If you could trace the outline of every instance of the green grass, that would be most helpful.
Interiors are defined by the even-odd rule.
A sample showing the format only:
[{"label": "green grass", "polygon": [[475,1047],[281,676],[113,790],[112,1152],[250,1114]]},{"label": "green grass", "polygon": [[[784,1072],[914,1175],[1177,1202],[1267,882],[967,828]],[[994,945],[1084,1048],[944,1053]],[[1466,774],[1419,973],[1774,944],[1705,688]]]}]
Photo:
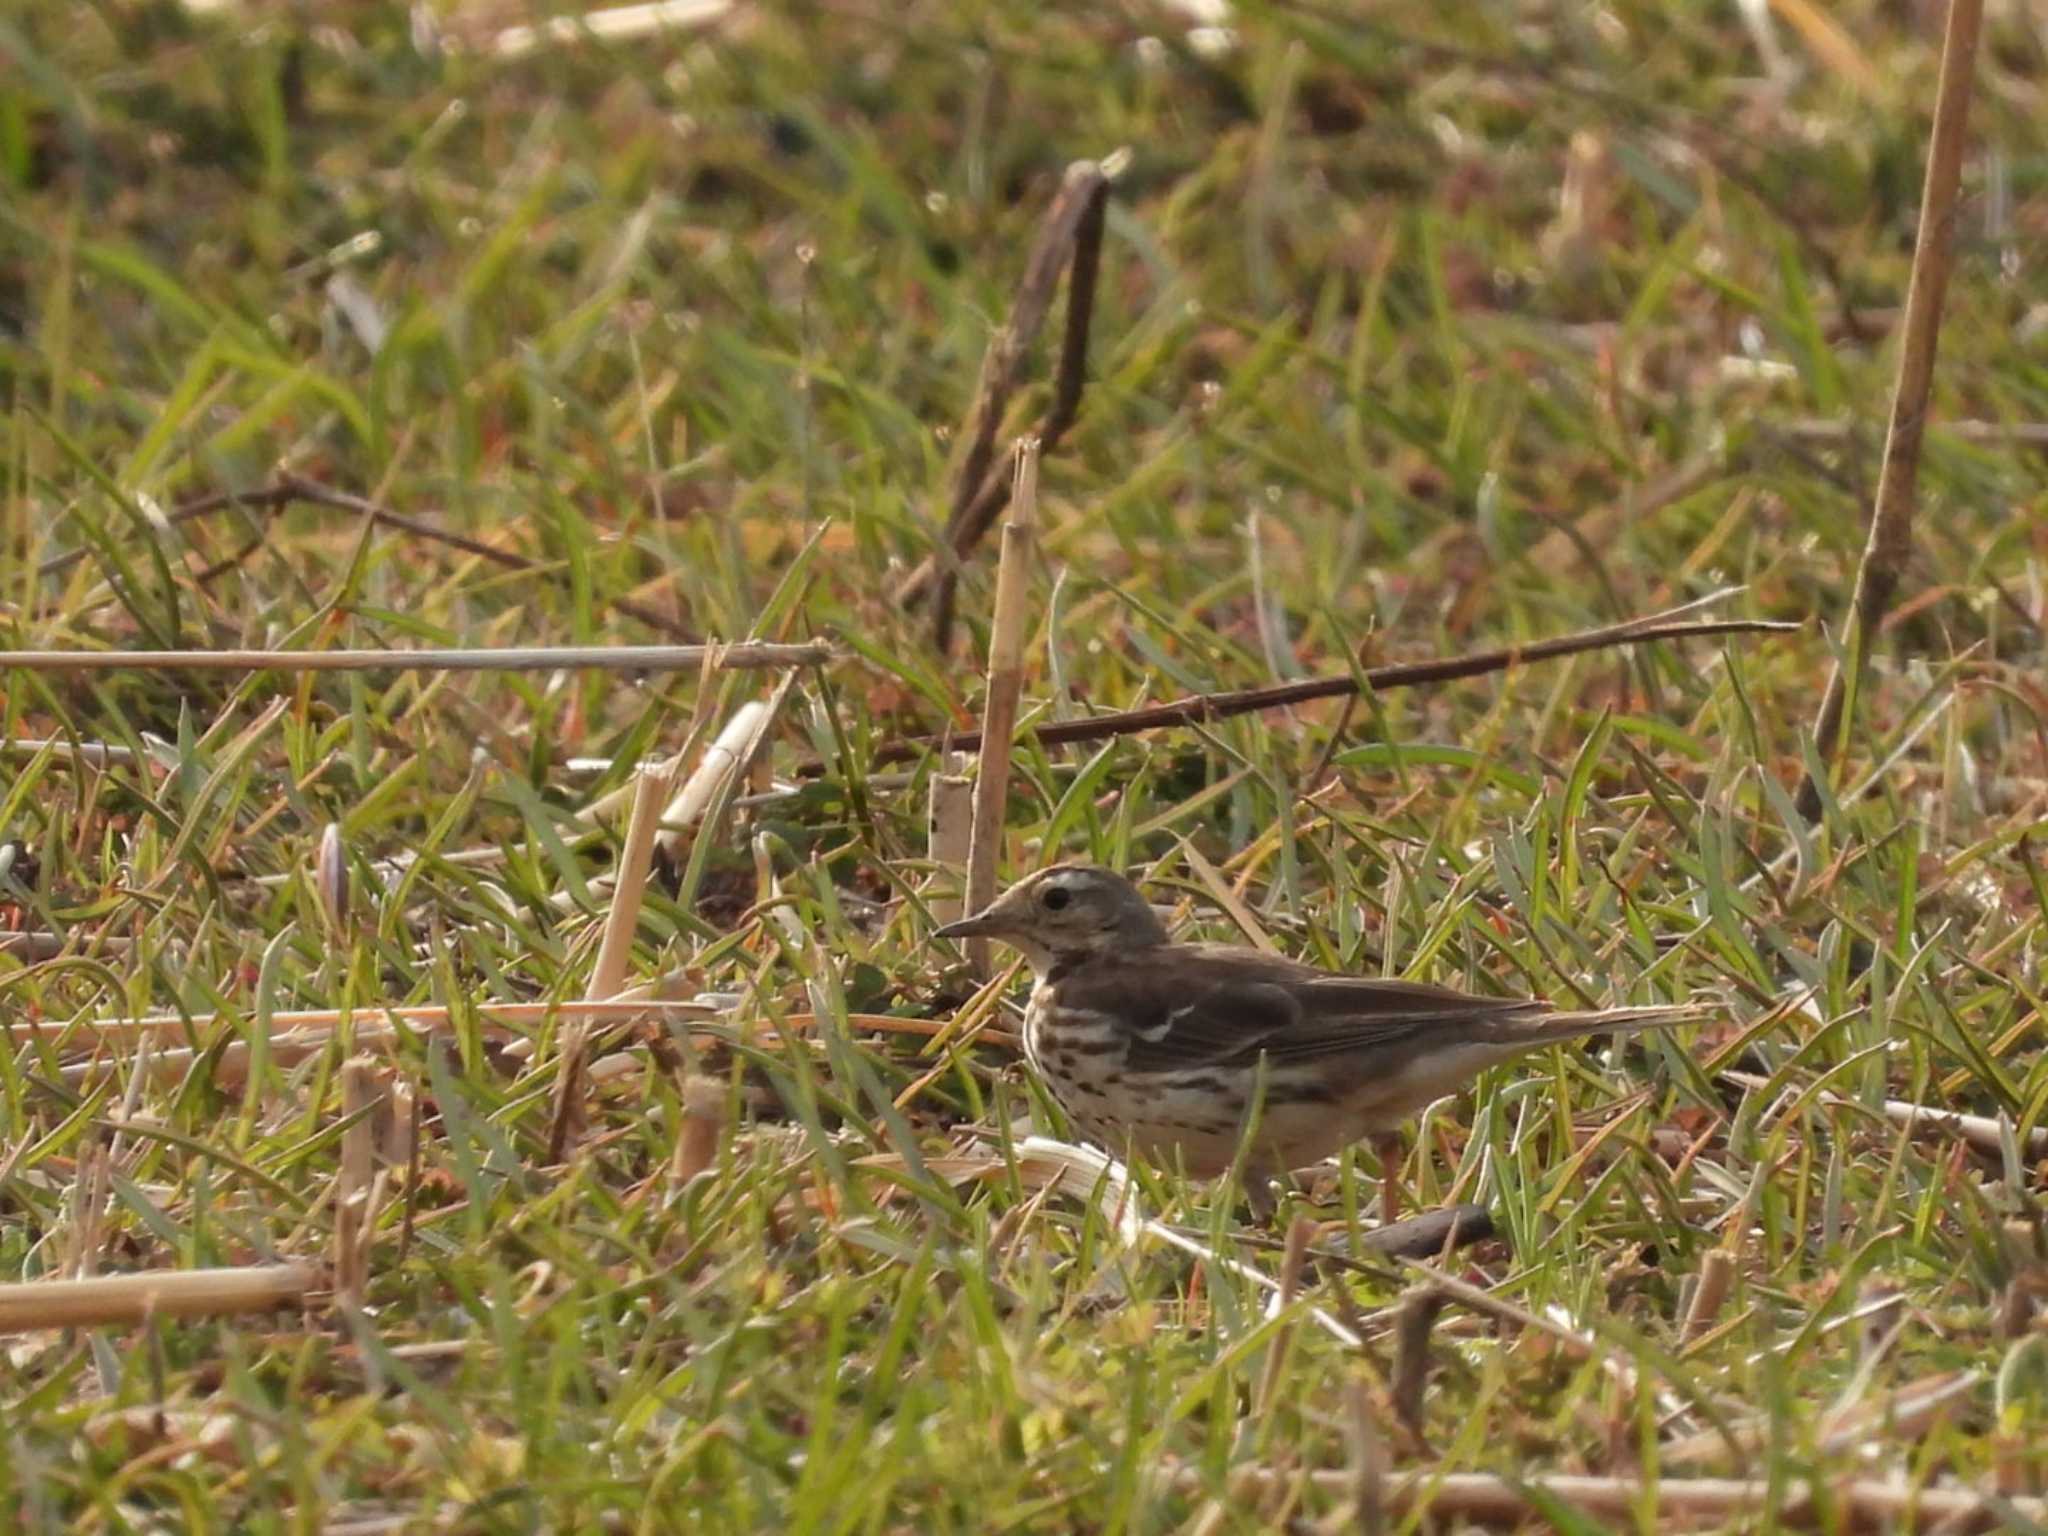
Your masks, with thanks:
[{"label": "green grass", "polygon": [[[743,999],[712,1035],[632,1034],[568,1165],[545,1164],[558,1028],[508,1057],[473,1005],[584,995],[624,820],[591,830],[575,813],[775,684],[768,676],[0,676],[0,737],[103,741],[136,754],[96,768],[58,749],[0,757],[0,926],[67,936],[57,956],[0,952],[0,1023],[224,1012],[171,1082],[66,1080],[87,1033],[0,1051],[0,1281],[109,1271],[327,1257],[348,1045],[232,1083],[218,1053],[287,1008],[453,1004],[452,1032],[387,1054],[423,1107],[420,1156],[387,1169],[365,1310],[14,1338],[0,1366],[0,1508],[24,1531],[282,1530],[410,1516],[422,1530],[1263,1530],[1342,1515],[1345,1494],[1304,1474],[1348,1467],[1359,1383],[1395,1468],[1642,1476],[1639,1528],[1656,1529],[1658,1477],[1860,1475],[2048,1489],[2048,1335],[2000,1326],[2041,1245],[2048,1046],[2042,1021],[2042,458],[1944,425],[2048,420],[2035,233],[2048,213],[2048,60],[2017,16],[1989,26],[1910,582],[1821,825],[1790,808],[1863,531],[1893,371],[1938,40],[1867,0],[1835,12],[1868,82],[1775,25],[1797,76],[1774,93],[1736,7],[1244,6],[1231,52],[1202,58],[1144,7],[766,5],[724,32],[621,46],[421,56],[405,4],[198,20],[164,0],[97,0],[0,15],[0,643],[12,647],[509,645],[667,640],[622,601],[697,636],[837,639],[848,659],[794,681],[768,755],[791,794],[743,802],[650,890],[630,972]],[[968,569],[954,655],[887,594],[932,543],[980,360],[1064,164],[1124,147],[1078,426],[1046,464],[1026,720],[1541,638],[1744,583],[1728,614],[1814,621],[1801,635],[1578,658],[1492,678],[1017,757],[1006,874],[1065,853],[1142,869],[1199,934],[1232,936],[1180,850],[1199,848],[1285,949],[1326,963],[1598,1003],[1703,998],[1727,1013],[1692,1039],[1543,1055],[1427,1112],[1407,1140],[1411,1193],[1488,1204],[1506,1240],[1459,1256],[1456,1274],[1602,1343],[1591,1360],[1458,1305],[1439,1323],[1420,1437],[1387,1415],[1391,1314],[1413,1272],[1346,1272],[1373,1337],[1353,1351],[1245,1278],[1280,1261],[1225,1191],[1141,1170],[1146,1209],[1206,1251],[1124,1243],[1097,1207],[1017,1177],[1004,1127],[1060,1129],[1010,1053],[843,1025],[850,1015],[948,1018],[972,988],[928,935],[927,760],[870,773],[880,746],[978,715],[994,541]],[[328,507],[228,511],[161,531],[154,512],[286,469],[524,557],[516,569]],[[731,1086],[716,1165],[685,1188],[671,1180],[681,1052]],[[1901,1131],[1874,1112],[1887,1096],[2011,1119],[2004,1157]],[[1546,239],[1574,133],[1606,149],[1605,218],[1576,241]],[[1718,1329],[1687,1345],[1682,1289],[1715,1245],[1737,1256]],[[1979,1375],[1931,1424],[1843,1417],[1955,1370]],[[1314,1191],[1323,1220],[1369,1219],[1378,1170],[1360,1153]],[[354,894],[337,925],[312,882],[324,826],[339,824]],[[992,1177],[951,1184],[929,1160],[994,1147]],[[78,1180],[112,1146],[106,1212],[92,1224]],[[1046,341],[1004,438],[1045,405]],[[1719,1052],[1770,1084],[1743,1092],[1702,1067]],[[1647,495],[1645,515],[1557,530]],[[1812,1004],[1727,1047],[1800,990]]]}]

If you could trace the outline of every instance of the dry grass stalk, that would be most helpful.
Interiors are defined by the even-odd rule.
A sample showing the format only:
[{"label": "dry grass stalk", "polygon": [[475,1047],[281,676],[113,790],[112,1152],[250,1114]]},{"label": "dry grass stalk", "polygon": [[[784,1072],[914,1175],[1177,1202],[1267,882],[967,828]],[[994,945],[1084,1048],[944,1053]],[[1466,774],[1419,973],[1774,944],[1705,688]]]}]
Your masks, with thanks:
[{"label": "dry grass stalk", "polygon": [[682,1119],[672,1161],[672,1177],[679,1187],[716,1165],[724,1127],[727,1095],[725,1084],[714,1078],[686,1074],[680,1085]]},{"label": "dry grass stalk", "polygon": [[299,1263],[238,1268],[127,1274],[66,1281],[41,1281],[0,1285],[0,1334],[48,1328],[140,1324],[150,1316],[201,1317],[270,1310],[300,1302],[315,1285],[315,1269]]},{"label": "dry grass stalk", "polygon": [[0,954],[16,956],[30,963],[40,962],[68,953],[93,953],[110,956],[125,954],[133,944],[129,938],[110,936],[89,936],[79,931],[63,934],[39,930],[0,932]]},{"label": "dry grass stalk", "polygon": [[351,1192],[337,1204],[334,1217],[333,1299],[336,1305],[351,1311],[359,1311],[364,1304],[368,1273],[366,1226],[367,1191]]},{"label": "dry grass stalk", "polygon": [[490,47],[501,58],[520,58],[543,48],[577,44],[589,40],[616,43],[651,37],[667,31],[702,29],[722,19],[732,11],[732,0],[647,0],[643,3],[591,10],[578,15],[555,16],[537,25],[517,24],[495,34]]},{"label": "dry grass stalk", "polygon": [[[662,806],[670,796],[677,767],[672,764],[665,768],[642,770],[637,779],[631,816],[616,870],[615,884],[588,993],[593,1000],[608,1000],[620,990],[624,980],[644,898]],[[580,1120],[590,1025],[577,1019],[565,1026],[547,1144],[549,1163],[560,1163]]]},{"label": "dry grass stalk", "polygon": [[1184,842],[1180,850],[1185,862],[1251,945],[1268,954],[1280,954],[1280,949],[1251,910],[1231,888],[1217,869],[1191,842]]},{"label": "dry grass stalk", "polygon": [[[589,1022],[627,1022],[643,1016],[713,1017],[722,1009],[691,999],[637,996],[638,988],[617,998],[601,1001],[476,1003],[477,1022],[484,1031],[502,1033],[516,1025],[579,1018]],[[97,1048],[109,1042],[165,1035],[200,1034],[231,1020],[227,1015],[158,1013],[135,1017],[79,1020],[0,1021],[0,1036],[13,1041],[42,1039]],[[451,1028],[451,1008],[447,1005],[418,1004],[376,1008],[277,1010],[266,1017],[273,1039],[313,1031],[333,1032],[348,1018],[373,1015],[377,1020],[430,1032]]]},{"label": "dry grass stalk", "polygon": [[76,759],[95,766],[113,762],[129,762],[135,760],[136,754],[133,748],[94,741],[72,741],[61,738],[17,738],[0,741],[0,756],[17,757],[34,757],[47,750],[52,753],[54,762],[63,763]]},{"label": "dry grass stalk", "polygon": [[663,806],[672,792],[677,766],[643,771],[636,782],[632,811],[616,870],[616,881],[588,991],[589,1001],[605,1001],[614,998],[623,988],[642,908]]},{"label": "dry grass stalk", "polygon": [[[1824,1508],[1850,1525],[1877,1524],[1894,1531],[1984,1531],[2008,1528],[2005,1510],[2037,1523],[2048,1519],[2048,1498],[2021,1498],[1997,1502],[1989,1494],[1968,1488],[1915,1487],[1903,1482],[1854,1479],[1831,1481],[1823,1492],[1803,1481],[1783,1488],[1765,1479],[1723,1478],[1690,1479],[1559,1475],[1514,1481],[1487,1473],[1446,1473],[1430,1466],[1390,1475],[1382,1485],[1387,1513],[1401,1516],[1425,1508],[1438,1518],[1461,1518],[1479,1525],[1515,1528],[1545,1516],[1538,1498],[1546,1496],[1610,1521],[1635,1525],[1652,1495],[1657,1516],[1672,1522],[1728,1521],[1775,1511],[1778,1529],[1804,1524]],[[1354,1474],[1347,1469],[1302,1470],[1245,1466],[1232,1471],[1250,1493],[1307,1477],[1316,1485],[1342,1494]],[[1195,1485],[1199,1476],[1190,1469],[1179,1476],[1183,1486]]]},{"label": "dry grass stalk", "polygon": [[926,899],[934,926],[943,926],[965,915],[964,878],[970,855],[973,818],[973,779],[961,771],[966,761],[964,754],[946,754],[945,771],[933,775],[929,786],[927,858],[934,868],[932,892]]},{"label": "dry grass stalk", "polygon": [[408,649],[301,651],[257,650],[13,651],[0,651],[0,668],[44,672],[181,669],[242,672],[390,671],[503,671],[572,668],[659,672],[700,670],[714,652],[721,670],[821,666],[834,659],[830,647],[815,643],[781,644],[749,641],[715,645],[678,645],[463,648],[417,647]]},{"label": "dry grass stalk", "polygon": [[376,1135],[375,1111],[383,1096],[379,1064],[375,1058],[358,1054],[344,1064],[341,1072],[342,1116],[351,1122],[343,1132],[340,1161],[341,1184],[344,1193],[367,1191],[373,1172]]},{"label": "dry grass stalk", "polygon": [[1702,1256],[1697,1282],[1682,1327],[1682,1339],[1689,1343],[1699,1338],[1713,1326],[1725,1303],[1735,1272],[1734,1256],[1724,1248],[1713,1248]]},{"label": "dry grass stalk", "polygon": [[89,1132],[79,1155],[70,1192],[71,1274],[78,1279],[90,1278],[97,1270],[110,1169],[107,1143],[96,1134]]},{"label": "dry grass stalk", "polygon": [[[1939,433],[1965,443],[2048,449],[2048,422],[2010,422],[1965,419],[1945,423],[1937,428]],[[1818,419],[1805,419],[1784,424],[1771,429],[1793,440],[1829,443],[1844,441],[1856,437],[1858,422]]]},{"label": "dry grass stalk", "polygon": [[[1019,443],[1016,453],[1016,489],[1003,527],[993,613],[978,772],[975,782],[965,898],[968,911],[978,912],[995,899],[1010,774],[1010,757],[1021,695],[1024,634],[1028,612],[1028,584],[1037,512],[1038,441],[1029,437]],[[974,974],[987,977],[992,960],[989,941],[972,938],[966,948]]]},{"label": "dry grass stalk", "polygon": [[[181,1047],[156,1050],[145,1059],[139,1057],[130,1069],[130,1083],[175,1084],[201,1057],[210,1057],[210,1081],[221,1087],[244,1083],[251,1059],[247,1042],[236,1041],[218,1049]],[[650,1001],[619,1001],[603,1012],[598,1005],[532,1005],[535,1019],[556,1012],[569,1019],[605,1018],[623,1021],[666,1013],[706,1023],[724,1016],[725,1011],[694,1003],[675,1004]],[[287,1066],[302,1062],[326,1049],[334,1038],[334,1027],[301,1030],[272,1037],[268,1045],[269,1058],[274,1065]],[[853,1012],[844,1016],[848,1028],[931,1038],[950,1034],[953,1022]],[[58,1076],[71,1088],[82,1088],[123,1065],[116,1059],[100,1057],[61,1066]],[[390,1044],[400,1037],[399,1025],[358,1025],[350,1039],[358,1046]],[[983,1028],[973,1035],[977,1042],[1015,1051],[1021,1044],[1012,1032]],[[799,1011],[780,1018],[781,1030],[794,1034],[816,1027],[817,1015]],[[531,1044],[522,1038],[502,1048],[505,1056],[520,1059],[519,1047]],[[762,1029],[761,1039],[776,1039],[776,1030]]]},{"label": "dry grass stalk", "polygon": [[[1911,554],[1918,471],[1944,300],[1952,261],[1960,175],[1982,18],[1982,0],[1951,0],[1898,364],[1886,442],[1867,542],[1859,567],[1843,637],[1848,664],[1833,669],[1813,729],[1814,746],[1823,763],[1838,760],[1844,750],[1849,694],[1860,683],[1885,615],[1904,576]],[[1798,810],[1811,822],[1821,811],[1821,786],[1810,777],[1799,787]]]},{"label": "dry grass stalk", "polygon": [[347,937],[349,885],[346,852],[339,823],[330,822],[325,825],[317,848],[314,873],[315,889],[332,935],[338,940]]},{"label": "dry grass stalk", "polygon": [[756,700],[740,705],[704,753],[691,774],[662,813],[656,841],[666,856],[676,860],[687,843],[689,830],[697,825],[732,779],[757,760],[776,711],[775,701]]},{"label": "dry grass stalk", "polygon": [[359,1309],[364,1302],[368,1276],[368,1235],[373,1216],[371,1201],[375,1139],[374,1113],[379,1099],[378,1064],[372,1057],[358,1055],[345,1062],[341,1070],[342,1114],[350,1122],[343,1132],[335,1206],[334,1247],[334,1291],[338,1304]]},{"label": "dry grass stalk", "polygon": [[[1952,1135],[1985,1153],[1996,1157],[2002,1153],[2005,1135],[2015,1131],[2010,1121],[2002,1118],[1971,1115],[1900,1100],[1885,1100],[1881,1110],[1888,1121],[1910,1132],[1932,1130]],[[2035,1127],[2025,1139],[2020,1150],[2027,1156],[2048,1156],[2048,1127]],[[1771,1080],[1759,1075],[1726,1070],[1718,1075],[1733,1084],[1752,1089],[1763,1089]],[[1862,1103],[1825,1090],[1814,1096],[1812,1101],[1827,1107],[1863,1109]]]}]

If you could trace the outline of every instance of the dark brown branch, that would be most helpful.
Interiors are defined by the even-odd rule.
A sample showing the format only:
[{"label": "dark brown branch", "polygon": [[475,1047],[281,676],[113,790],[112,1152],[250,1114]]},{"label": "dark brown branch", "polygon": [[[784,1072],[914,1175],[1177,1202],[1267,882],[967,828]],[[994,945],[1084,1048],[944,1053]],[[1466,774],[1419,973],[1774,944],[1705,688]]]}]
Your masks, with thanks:
[{"label": "dark brown branch", "polygon": [[[543,573],[541,562],[401,513],[376,502],[298,475],[285,473],[268,485],[249,490],[205,493],[167,510],[164,521],[172,527],[234,507],[274,514],[294,504],[317,505],[366,517],[377,525],[456,549],[513,571]],[[686,642],[694,639],[682,625],[642,604],[615,598],[610,605],[618,612]],[[43,578],[61,574],[90,555],[86,549],[75,549],[44,559],[37,569]],[[202,582],[220,573],[218,565],[199,574]],[[232,558],[241,559],[246,550]]]},{"label": "dark brown branch", "polygon": [[1432,1259],[1446,1251],[1489,1240],[1496,1236],[1496,1227],[1486,1207],[1465,1203],[1419,1214],[1361,1233],[1348,1250],[1357,1257]]},{"label": "dark brown branch", "polygon": [[[1867,543],[1858,571],[1844,635],[1847,665],[1834,667],[1813,730],[1815,750],[1824,764],[1838,759],[1847,745],[1847,697],[1866,671],[1868,658],[1911,554],[1918,471],[1943,305],[1952,261],[1959,181],[1982,14],[1981,0],[1951,0],[1948,21],[1888,433]],[[1810,775],[1800,786],[1798,811],[1810,822],[1820,817],[1822,786]]]},{"label": "dark brown branch", "polygon": [[996,471],[996,437],[1027,353],[1049,311],[1063,263],[1071,268],[1065,326],[1051,409],[1035,432],[1043,451],[1051,451],[1076,419],[1085,382],[1087,351],[1099,268],[1109,179],[1097,163],[1082,160],[1070,166],[1027,261],[1008,322],[991,337],[970,414],[967,446],[956,481],[941,546],[898,585],[896,600],[905,606],[932,597],[937,644],[944,651],[950,634],[953,596],[960,562],[988,532],[1008,502],[1012,477]]},{"label": "dark brown branch", "polygon": [[[1363,672],[1364,685],[1377,692],[1502,672],[1521,664],[1623,645],[1722,635],[1796,632],[1800,624],[1758,620],[1669,622],[1660,614],[1534,643],[1421,662],[1386,664]],[[1048,746],[1100,740],[1159,728],[1200,723],[1326,698],[1346,697],[1360,693],[1360,676],[1348,673],[1259,688],[1192,696],[1151,707],[1037,726],[1032,734],[1039,744]],[[979,730],[886,743],[870,759],[869,767],[911,761],[935,750],[972,751],[981,745]],[[811,778],[824,773],[823,763],[804,764],[798,772]]]}]

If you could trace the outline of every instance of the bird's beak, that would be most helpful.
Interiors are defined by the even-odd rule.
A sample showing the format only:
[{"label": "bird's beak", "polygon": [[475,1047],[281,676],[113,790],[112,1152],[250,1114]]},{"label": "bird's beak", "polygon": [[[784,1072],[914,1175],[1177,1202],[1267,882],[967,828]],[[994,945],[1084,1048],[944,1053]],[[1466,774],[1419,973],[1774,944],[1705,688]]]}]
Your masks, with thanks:
[{"label": "bird's beak", "polygon": [[961,939],[976,937],[992,937],[1002,930],[1001,920],[989,909],[978,914],[961,919],[934,930],[934,938]]}]

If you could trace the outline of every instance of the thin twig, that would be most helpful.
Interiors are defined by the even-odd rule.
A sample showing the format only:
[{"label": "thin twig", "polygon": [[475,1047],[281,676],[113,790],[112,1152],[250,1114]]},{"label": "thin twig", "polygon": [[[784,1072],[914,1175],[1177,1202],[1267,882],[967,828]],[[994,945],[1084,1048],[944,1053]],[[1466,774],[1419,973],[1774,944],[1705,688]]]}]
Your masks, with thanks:
[{"label": "thin twig", "polygon": [[[395,531],[442,544],[509,569],[564,580],[543,563],[394,510],[381,504],[297,474],[285,473],[270,484],[244,491],[205,493],[165,510],[163,526],[171,527],[234,507],[273,513],[300,503],[350,512]],[[692,639],[686,628],[674,620],[630,599],[616,598],[609,603],[614,610],[682,640]],[[37,568],[40,577],[56,576],[90,556],[91,551],[80,547],[44,559]]]},{"label": "thin twig", "polygon": [[[1668,622],[1671,616],[1700,606],[1694,603],[1660,614],[1533,643],[1421,662],[1388,664],[1365,670],[1267,687],[1190,696],[1156,706],[1036,726],[1032,733],[1037,743],[1047,746],[1093,741],[1167,727],[1201,723],[1318,699],[1355,696],[1363,686],[1377,692],[1504,672],[1522,664],[1623,645],[1723,635],[1797,632],[1798,623],[1757,620]],[[876,766],[915,760],[937,749],[974,750],[982,745],[982,733],[967,731],[882,744],[868,761]],[[825,772],[825,764],[813,761],[798,768],[799,776],[816,777]]]},{"label": "thin twig", "polygon": [[[1982,0],[1951,0],[1917,235],[1887,438],[1867,543],[1860,563],[1843,638],[1848,662],[1833,668],[1813,730],[1814,746],[1823,763],[1838,760],[1845,747],[1849,693],[1860,682],[1885,614],[1902,579],[1911,552],[1918,470],[1944,298],[1951,268],[1961,166],[1982,16]],[[1822,802],[1821,785],[1810,776],[1800,786],[1796,807],[1809,822],[1819,818]]]},{"label": "thin twig", "polygon": [[[1940,434],[1968,444],[2048,448],[2048,422],[2012,422],[1967,419],[1943,423],[1934,429]],[[1808,418],[1777,425],[1774,430],[1795,441],[1830,443],[1856,439],[1862,424],[1858,421]]]},{"label": "thin twig", "polygon": [[94,741],[73,742],[63,738],[16,738],[0,741],[0,755],[12,757],[36,756],[48,748],[53,754],[53,761],[60,764],[70,761],[74,755],[86,764],[101,765],[111,762],[132,762],[137,754],[133,748]]},{"label": "thin twig", "polygon": [[578,667],[617,671],[669,672],[701,669],[707,655],[715,651],[720,669],[759,669],[822,665],[833,659],[831,647],[818,643],[779,644],[749,641],[714,645],[461,648],[301,651],[252,650],[0,651],[0,668],[47,672],[182,669],[245,672],[275,671],[288,672],[386,670],[473,671],[547,670]]}]

